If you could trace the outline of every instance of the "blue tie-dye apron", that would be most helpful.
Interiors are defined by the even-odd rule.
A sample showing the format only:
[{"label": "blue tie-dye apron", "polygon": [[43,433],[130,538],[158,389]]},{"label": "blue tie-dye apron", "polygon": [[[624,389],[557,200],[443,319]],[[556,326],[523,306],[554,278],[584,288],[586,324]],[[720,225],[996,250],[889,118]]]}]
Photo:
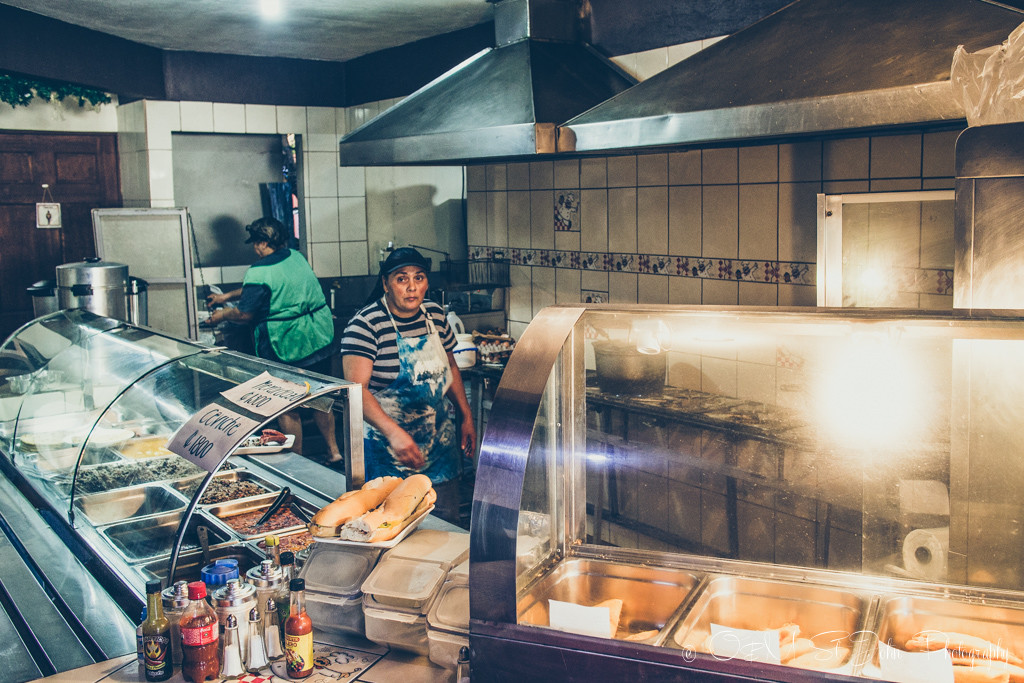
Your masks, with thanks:
[{"label": "blue tie-dye apron", "polygon": [[[374,395],[384,412],[409,433],[426,458],[426,464],[418,470],[407,467],[397,460],[385,436],[373,426],[364,421],[364,456],[367,480],[388,475],[404,477],[416,472],[428,475],[434,484],[447,481],[457,476],[457,446],[456,429],[450,413],[445,395],[452,382],[452,374],[447,355],[434,324],[422,306],[428,333],[419,337],[404,338],[399,332],[392,316],[391,321],[397,336],[399,371],[397,378],[387,387]],[[386,303],[382,298],[385,310],[391,315]]]}]

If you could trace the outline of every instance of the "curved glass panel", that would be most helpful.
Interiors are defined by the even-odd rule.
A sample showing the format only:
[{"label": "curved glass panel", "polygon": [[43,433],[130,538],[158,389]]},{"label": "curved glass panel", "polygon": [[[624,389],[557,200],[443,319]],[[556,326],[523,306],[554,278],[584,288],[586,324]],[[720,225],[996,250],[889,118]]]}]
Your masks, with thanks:
[{"label": "curved glass panel", "polygon": [[[123,562],[151,574],[164,572],[179,533],[182,539],[180,554],[194,556],[201,546],[200,533],[206,534],[206,542],[217,554],[244,540],[216,517],[216,504],[201,503],[207,472],[165,448],[169,438],[199,410],[216,401],[262,424],[276,417],[251,414],[219,395],[224,391],[269,371],[273,376],[298,383],[308,382],[314,395],[340,383],[236,353],[221,351],[211,351],[170,360],[132,384],[102,413],[87,443],[86,451],[103,451],[106,457],[100,462],[82,462],[72,478],[70,473],[56,483],[66,493],[72,493],[76,520],[86,519]],[[214,475],[224,486],[247,486],[258,498],[274,497],[280,489],[247,468],[244,459],[231,456]],[[333,399],[323,395],[304,403],[331,411]],[[185,529],[179,529],[186,511],[193,510]]]},{"label": "curved glass panel", "polygon": [[87,338],[123,324],[118,321],[97,316],[89,312],[77,309],[57,312],[28,323],[8,338],[0,348],[0,435],[0,445],[5,453],[9,453],[16,419],[28,394],[45,391],[49,387],[64,382],[63,373],[61,368],[48,368],[50,361],[70,348],[77,347]]},{"label": "curved glass panel", "polygon": [[55,482],[56,487],[46,487],[51,493],[54,489],[59,497],[70,493],[66,481],[83,457],[88,464],[111,459],[107,447],[93,448],[92,444],[121,442],[128,436],[115,415],[96,423],[101,411],[133,382],[151,370],[174,358],[202,352],[202,348],[192,343],[175,340],[144,329],[124,325],[111,328],[99,334],[83,335],[52,357],[25,394],[15,428],[12,452],[17,465],[31,476]]}]

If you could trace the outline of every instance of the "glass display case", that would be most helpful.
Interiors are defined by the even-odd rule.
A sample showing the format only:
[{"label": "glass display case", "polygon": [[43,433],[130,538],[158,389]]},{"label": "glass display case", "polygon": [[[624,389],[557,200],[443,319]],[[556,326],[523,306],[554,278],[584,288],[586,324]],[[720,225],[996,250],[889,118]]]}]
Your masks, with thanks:
[{"label": "glass display case", "polygon": [[[224,350],[170,337],[152,330],[73,309],[41,317],[15,332],[0,349],[0,464],[11,479],[22,485],[101,561],[106,570],[137,596],[143,596],[146,579],[168,577],[198,579],[200,567],[216,559],[237,558],[242,572],[262,559],[261,540],[268,532],[282,535],[283,547],[297,546],[309,516],[339,492],[323,490],[324,480],[333,476],[344,486],[357,487],[363,482],[361,386]],[[285,444],[259,444],[260,430],[286,409],[263,415],[229,402],[221,393],[264,374],[306,387],[299,402],[285,408],[326,412],[334,417],[335,435],[345,457],[347,477],[308,461],[274,468],[262,456],[286,451]],[[201,467],[167,449],[169,438],[204,406],[229,407],[256,425],[226,459]],[[253,524],[289,485],[291,500],[260,527]]]},{"label": "glass display case", "polygon": [[899,679],[898,666],[922,667],[920,656],[949,654],[938,670],[952,679],[970,673],[1024,674],[1024,558],[1022,535],[1024,473],[1018,435],[1024,423],[1024,318],[978,311],[722,309],[596,305],[549,307],[534,319],[516,346],[499,386],[478,465],[471,532],[471,639],[474,676],[489,680],[816,680]]}]

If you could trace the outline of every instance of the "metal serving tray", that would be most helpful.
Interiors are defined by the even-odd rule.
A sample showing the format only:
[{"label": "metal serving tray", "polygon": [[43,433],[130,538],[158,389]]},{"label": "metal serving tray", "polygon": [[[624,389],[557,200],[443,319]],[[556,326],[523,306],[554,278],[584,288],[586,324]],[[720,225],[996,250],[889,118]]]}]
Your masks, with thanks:
[{"label": "metal serving tray", "polygon": [[[302,523],[275,529],[267,528],[256,533],[250,533],[246,534],[234,528],[226,519],[237,515],[256,512],[265,512],[271,505],[276,496],[271,495],[269,501],[266,496],[236,500],[225,503],[205,507],[206,512],[218,522],[224,530],[245,540],[256,540],[265,538],[268,534],[281,535],[293,532],[298,532],[306,529],[306,525]],[[294,496],[291,500],[311,518],[320,509]]]},{"label": "metal serving tray", "polygon": [[711,632],[711,624],[746,630],[777,629],[790,622],[800,627],[799,638],[808,638],[814,642],[815,650],[803,661],[806,667],[840,673],[852,673],[855,646],[859,642],[871,599],[870,595],[815,584],[778,582],[744,577],[712,576],[664,644],[695,652],[709,652],[705,643]]},{"label": "metal serving tray", "polygon": [[174,581],[170,582],[165,581],[168,568],[168,558],[147,562],[137,568],[145,580],[160,579],[165,586],[180,580],[193,581],[200,581],[200,571],[207,563],[220,559],[237,559],[240,576],[245,576],[245,572],[252,567],[257,566],[265,558],[262,554],[245,545],[230,545],[211,549],[207,560],[202,553],[193,552],[180,554],[176,565]]},{"label": "metal serving tray", "polygon": [[651,630],[661,631],[669,622],[671,617],[698,583],[698,577],[685,571],[617,563],[583,558],[573,558],[563,562],[536,583],[519,599],[517,610],[519,623],[549,626],[548,600],[552,599],[587,606],[618,597],[624,601],[616,637],[621,638]]},{"label": "metal serving tray", "polygon": [[[164,481],[175,481],[196,476],[197,472],[201,474],[201,470],[178,456],[143,459],[122,459],[115,462],[81,467],[78,474],[77,494],[82,495],[117,490],[149,483]],[[61,484],[65,496],[70,492],[71,478],[70,473]],[[196,472],[184,473],[189,467]],[[120,475],[117,480],[113,475]]]},{"label": "metal serving tray", "polygon": [[[200,504],[206,507],[217,506],[239,501],[258,501],[273,500],[281,489],[281,487],[248,470],[242,469],[235,469],[219,472],[215,475],[214,480],[224,482],[251,482],[266,491],[260,495],[241,498],[223,503],[209,504]],[[189,488],[196,487],[202,482],[204,475],[173,482],[172,486],[187,499],[191,500],[192,494],[188,493]]]},{"label": "metal serving tray", "polygon": [[879,605],[877,623],[872,631],[877,637],[864,640],[870,652],[862,672],[864,676],[880,677],[878,640],[896,648],[903,649],[907,640],[923,631],[938,631],[976,636],[1008,650],[1019,657],[1024,657],[1024,609],[998,605],[959,602],[954,597],[895,597],[883,598]]},{"label": "metal serving tray", "polygon": [[[123,558],[131,563],[146,561],[170,555],[180,525],[181,513],[169,513],[111,525],[101,528],[100,532]],[[209,530],[209,546],[221,545],[233,539],[221,528],[197,510],[192,516],[182,542],[181,552],[198,550],[200,546],[196,530],[200,526],[206,526]]]},{"label": "metal serving tray", "polygon": [[96,526],[137,518],[183,510],[188,502],[180,495],[163,484],[148,484],[135,487],[83,496],[75,499],[75,507],[85,515],[88,520]]},{"label": "metal serving tray", "polygon": [[[44,452],[34,452],[27,456],[27,460],[33,463],[36,469],[41,473],[48,475],[54,475],[72,470],[77,463],[80,450],[79,446]],[[118,452],[108,448],[86,448],[82,461],[82,467],[120,461],[124,459]]]}]

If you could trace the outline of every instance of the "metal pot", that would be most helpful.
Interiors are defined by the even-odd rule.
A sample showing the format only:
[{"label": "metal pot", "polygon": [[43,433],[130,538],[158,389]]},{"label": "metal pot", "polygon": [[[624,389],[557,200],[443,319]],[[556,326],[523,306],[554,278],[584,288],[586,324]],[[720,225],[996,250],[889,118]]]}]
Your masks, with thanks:
[{"label": "metal pot", "polygon": [[127,309],[128,265],[103,261],[98,258],[92,257],[79,262],[64,264],[56,267],[58,304],[61,309],[83,308],[97,314],[127,321]]},{"label": "metal pot", "polygon": [[643,395],[660,393],[664,387],[666,370],[666,353],[646,354],[638,352],[634,344],[610,341],[597,341],[593,343],[598,386],[603,392],[622,395]]},{"label": "metal pot", "polygon": [[32,299],[33,316],[37,318],[50,313],[60,310],[58,306],[56,290],[56,284],[54,280],[41,280],[31,285],[27,290]]}]

